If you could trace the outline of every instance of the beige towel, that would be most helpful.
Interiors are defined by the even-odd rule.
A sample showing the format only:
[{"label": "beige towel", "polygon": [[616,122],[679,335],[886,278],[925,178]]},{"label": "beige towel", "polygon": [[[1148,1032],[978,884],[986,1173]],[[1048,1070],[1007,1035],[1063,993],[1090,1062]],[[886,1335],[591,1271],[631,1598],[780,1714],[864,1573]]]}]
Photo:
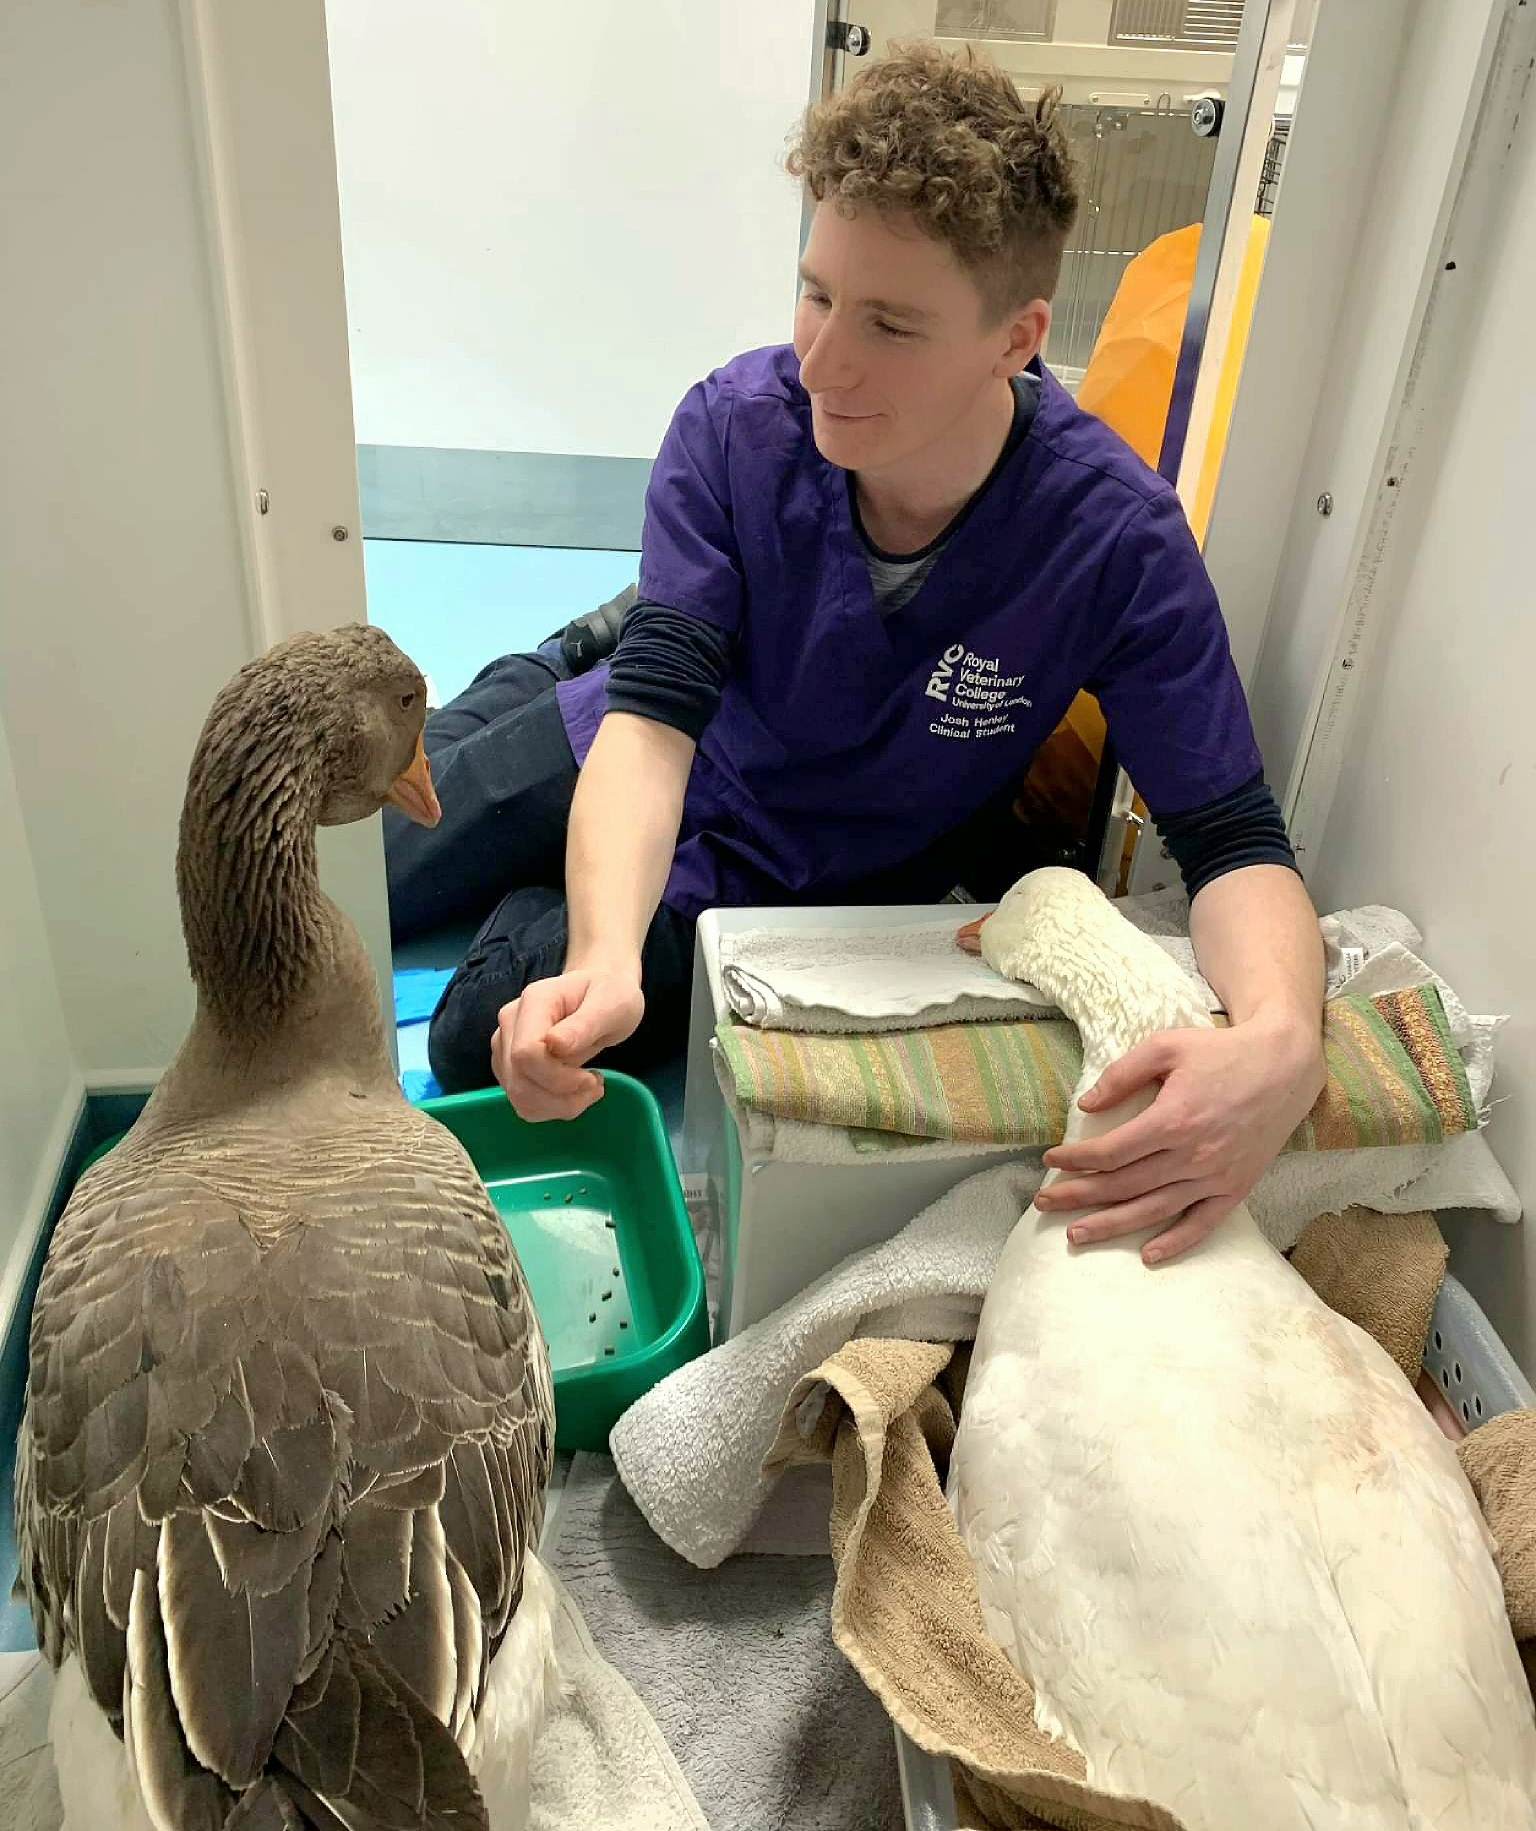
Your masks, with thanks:
[{"label": "beige towel", "polygon": [[770,1472],[804,1460],[831,1460],[833,1472],[832,1551],[838,1570],[831,1611],[833,1640],[916,1745],[962,1765],[971,1791],[968,1813],[984,1812],[988,1823],[1019,1829],[1050,1825],[1073,1831],[1180,1831],[1179,1821],[1148,1801],[1113,1798],[1087,1785],[1083,1757],[1035,1727],[1033,1689],[985,1633],[971,1566],[940,1486],[955,1434],[955,1411],[936,1381],[951,1365],[951,1346],[857,1338],[796,1386],[777,1441],[764,1466]]},{"label": "beige towel", "polygon": [[1434,1216],[1426,1212],[1389,1217],[1360,1207],[1322,1216],[1307,1226],[1291,1255],[1291,1263],[1326,1304],[1374,1337],[1391,1355],[1411,1383],[1417,1383],[1436,1299],[1444,1276],[1449,1251]]},{"label": "beige towel", "polygon": [[1497,1558],[1504,1586],[1506,1605],[1518,1640],[1536,1639],[1536,1410],[1526,1409],[1495,1417],[1469,1434],[1458,1447],[1459,1457],[1497,1543]]},{"label": "beige towel", "polygon": [[[943,1344],[857,1338],[795,1385],[764,1469],[770,1475],[798,1462],[831,1461],[834,1487],[830,1546],[838,1568],[830,1619],[834,1641],[914,1744],[953,1763],[961,1824],[1018,1831],[1184,1831],[1178,1819],[1151,1802],[1106,1794],[1088,1785],[1082,1757],[1035,1726],[1033,1689],[985,1633],[973,1572],[943,1493],[970,1350]],[[1353,1211],[1317,1221],[1304,1238],[1299,1267],[1323,1297],[1381,1341],[1406,1372],[1421,1349],[1446,1259],[1433,1216],[1380,1218]],[[1493,1421],[1467,1439],[1462,1456],[1495,1535],[1509,1548],[1500,1558],[1517,1637],[1536,1616],[1536,1411]]]}]

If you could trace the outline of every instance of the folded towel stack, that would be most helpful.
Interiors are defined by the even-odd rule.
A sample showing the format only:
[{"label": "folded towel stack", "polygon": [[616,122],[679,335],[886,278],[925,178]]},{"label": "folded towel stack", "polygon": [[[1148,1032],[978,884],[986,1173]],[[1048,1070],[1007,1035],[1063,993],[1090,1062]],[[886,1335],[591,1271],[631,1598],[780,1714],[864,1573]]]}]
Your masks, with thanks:
[{"label": "folded towel stack", "polygon": [[[931,1138],[1031,1148],[1058,1144],[1064,1133],[1070,1099],[1081,1071],[1081,1050],[1075,1026],[1060,1018],[1028,1022],[966,1023],[903,1032],[815,1035],[723,1024],[717,1033],[720,1056],[735,1103],[784,1119],[853,1128],[860,1149],[898,1148],[901,1138]],[[1478,1109],[1437,988],[1427,984],[1367,998],[1343,994],[1326,1005],[1323,1037],[1330,1075],[1323,1095],[1286,1147],[1293,1150],[1331,1150],[1439,1142],[1477,1127]]]}]

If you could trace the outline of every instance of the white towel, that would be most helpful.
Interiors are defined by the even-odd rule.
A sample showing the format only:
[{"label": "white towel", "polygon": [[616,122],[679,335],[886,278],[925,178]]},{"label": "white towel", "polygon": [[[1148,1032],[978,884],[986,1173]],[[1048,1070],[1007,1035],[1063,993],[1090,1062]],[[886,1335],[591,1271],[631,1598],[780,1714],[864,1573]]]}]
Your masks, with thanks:
[{"label": "white towel", "polygon": [[[1424,938],[1407,914],[1385,905],[1363,905],[1321,917],[1320,925],[1328,958],[1330,994],[1355,969],[1342,953],[1352,947],[1367,959],[1392,942],[1414,950]],[[1190,925],[1190,903],[1181,888],[1173,888],[1116,900],[1115,907],[1142,932],[1155,938],[1187,938]]]},{"label": "white towel", "polygon": [[1386,1215],[1452,1209],[1476,1210],[1501,1223],[1515,1223],[1522,1217],[1520,1199],[1481,1132],[1470,1132],[1436,1145],[1407,1145],[1343,1151],[1287,1153],[1273,1161],[1247,1201],[1261,1232],[1280,1250],[1289,1252],[1312,1219],[1358,1205]]},{"label": "white towel", "polygon": [[[708,1824],[657,1725],[628,1682],[598,1653],[576,1605],[552,1571],[545,1574],[558,1596],[554,1638],[566,1695],[551,1712],[534,1748],[529,1831],[709,1831]],[[7,1831],[59,1831],[63,1818],[47,1731],[53,1677],[40,1654],[0,1654],[0,1824]]]},{"label": "white towel", "polygon": [[[959,1022],[1060,1016],[1058,1008],[1038,989],[1010,980],[955,945],[961,911],[893,926],[841,925],[810,929],[754,928],[720,936],[721,979],[727,1007],[739,1021],[762,1028],[821,1033],[876,1032]],[[1368,906],[1322,918],[1330,995],[1388,943],[1416,946],[1422,937],[1406,915],[1380,906]],[[1188,935],[1189,905],[1180,891],[1119,900],[1116,907],[1137,927],[1157,941],[1201,988],[1210,1011],[1219,1012],[1222,1004],[1200,974]]]},{"label": "white towel", "polygon": [[559,1593],[554,1641],[567,1696],[548,1719],[533,1752],[530,1831],[709,1831],[708,1824],[662,1733],[630,1684],[596,1649],[576,1604],[552,1571],[547,1574]]},{"label": "white towel", "polygon": [[[786,1397],[797,1381],[857,1335],[948,1341],[973,1339],[980,1306],[1005,1241],[1043,1180],[1037,1153],[975,1174],[949,1191],[884,1244],[851,1257],[770,1316],[668,1377],[621,1416],[609,1445],[625,1486],[658,1536],[688,1561],[709,1569],[745,1546],[773,1489],[760,1466],[776,1435]],[[1247,1203],[1261,1229],[1277,1248],[1287,1252],[1317,1215],[1359,1205],[1387,1214],[1454,1208],[1482,1211],[1505,1223],[1520,1219],[1520,1201],[1481,1133],[1467,1133],[1444,1144],[1284,1155],[1267,1171]],[[766,1550],[779,1528],[775,1523],[761,1537]]]},{"label": "white towel", "polygon": [[763,1028],[830,1033],[908,1029],[943,1023],[1059,1014],[1045,994],[1000,975],[981,958],[964,952],[955,943],[961,920],[958,914],[897,927],[760,928],[722,934],[720,944],[722,985],[728,1005],[739,1020]]},{"label": "white towel", "polygon": [[956,1186],[883,1245],[850,1257],[782,1309],[671,1375],[624,1413],[611,1435],[610,1448],[624,1484],[659,1538],[702,1569],[716,1566],[741,1545],[773,1487],[760,1467],[777,1433],[785,1397],[797,1380],[855,1336],[897,1329],[915,1339],[970,1340],[1001,1248],[1044,1179],[1037,1155],[991,1169]]}]

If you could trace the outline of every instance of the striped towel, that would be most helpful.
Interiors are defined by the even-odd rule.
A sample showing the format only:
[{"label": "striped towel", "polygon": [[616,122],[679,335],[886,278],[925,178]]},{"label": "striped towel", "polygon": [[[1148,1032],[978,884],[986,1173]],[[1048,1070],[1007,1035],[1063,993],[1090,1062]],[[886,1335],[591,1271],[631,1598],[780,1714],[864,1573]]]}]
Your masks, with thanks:
[{"label": "striped towel", "polygon": [[[848,1128],[861,1150],[889,1150],[915,1137],[1034,1148],[1060,1143],[1083,1063],[1077,1029],[1065,1020],[958,1024],[901,1033],[818,1035],[764,1030],[724,1022],[717,1031],[724,1076],[738,1103],[781,1118]],[[1478,1127],[1479,1118],[1462,1059],[1451,1038],[1440,993],[1430,985],[1371,997],[1340,995],[1325,1006],[1324,1041],[1329,1073],[1326,1089],[1285,1148],[1310,1152],[1438,1142]]]}]

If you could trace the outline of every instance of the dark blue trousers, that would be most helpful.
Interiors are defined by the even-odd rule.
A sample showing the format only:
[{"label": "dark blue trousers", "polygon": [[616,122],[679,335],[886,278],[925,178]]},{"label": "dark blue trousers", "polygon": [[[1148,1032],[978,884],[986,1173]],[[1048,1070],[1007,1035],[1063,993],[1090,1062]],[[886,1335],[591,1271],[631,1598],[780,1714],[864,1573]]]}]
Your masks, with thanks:
[{"label": "dark blue trousers", "polygon": [[[397,942],[458,924],[480,923],[469,951],[439,1003],[429,1032],[429,1057],[436,1080],[450,1093],[491,1083],[490,1042],[500,1009],[533,982],[562,972],[568,939],[568,916],[563,886],[566,830],[578,773],[553,689],[570,671],[556,641],[534,653],[505,656],[489,665],[456,700],[429,717],[424,740],[444,814],[437,829],[421,829],[390,808],[385,810],[385,846],[392,924]],[[663,905],[650,926],[641,956],[646,1015],[634,1038],[600,1058],[608,1066],[640,1071],[678,1052],[686,1041],[694,924]]]}]

